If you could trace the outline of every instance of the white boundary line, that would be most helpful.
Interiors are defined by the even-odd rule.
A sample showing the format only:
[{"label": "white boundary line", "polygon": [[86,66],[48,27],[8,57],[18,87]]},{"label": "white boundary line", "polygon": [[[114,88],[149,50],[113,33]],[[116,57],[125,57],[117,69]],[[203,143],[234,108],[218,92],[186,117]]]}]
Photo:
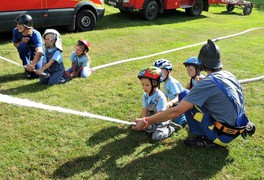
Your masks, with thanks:
[{"label": "white boundary line", "polygon": [[[152,54],[151,54],[144,56],[138,57],[122,60],[121,60],[114,62],[102,65],[100,65],[92,68],[96,70],[104,68],[111,66],[128,62],[133,61],[144,59],[160,55],[169,53],[174,52],[185,49],[197,46],[202,45],[207,43],[207,41],[205,41],[203,42],[198,43],[191,45],[189,45],[165,51]],[[264,30],[264,27],[257,27],[259,28],[254,28],[250,29],[234,34],[217,38],[211,40],[215,42],[221,40],[237,36],[247,33],[251,31],[258,30]]]},{"label": "white boundary line", "polygon": [[119,123],[130,125],[135,125],[135,122],[130,122],[113,118],[108,117],[99,115],[93,114],[87,112],[83,112],[70,109],[62,108],[64,107],[46,105],[41,103],[39,103],[26,99],[24,99],[13,97],[6,95],[0,94],[0,102],[11,104],[19,105],[20,106],[24,106],[41,109],[47,110],[60,112],[63,113],[67,113],[87,117],[104,120],[107,121]]}]

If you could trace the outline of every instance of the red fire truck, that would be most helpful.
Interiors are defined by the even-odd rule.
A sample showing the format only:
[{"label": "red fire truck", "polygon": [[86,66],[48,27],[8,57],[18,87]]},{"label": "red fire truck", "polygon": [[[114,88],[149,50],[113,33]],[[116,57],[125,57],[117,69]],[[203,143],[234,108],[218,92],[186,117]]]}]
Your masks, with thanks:
[{"label": "red fire truck", "polygon": [[96,21],[102,18],[105,12],[102,0],[29,0],[25,1],[21,0],[0,0],[0,32],[5,32],[12,31],[16,24],[14,20],[18,15],[26,13],[32,16],[33,20],[33,24],[34,28],[39,28],[55,26],[63,26],[67,27],[71,31],[75,30],[82,31],[86,31],[93,30],[96,24]]},{"label": "red fire truck", "polygon": [[[144,19],[147,20],[152,20],[156,18],[159,13],[161,14],[166,10],[170,10],[179,8],[183,8],[188,15],[193,16],[197,16],[201,15],[202,11],[208,11],[209,9],[209,5],[212,4],[219,4],[223,3],[228,5],[227,9],[229,12],[233,10],[235,5],[237,5],[236,1],[245,1],[243,0],[105,0],[105,4],[112,6],[119,9],[121,13],[128,12],[137,11],[141,11]],[[249,7],[247,2],[245,3],[239,3],[239,5],[243,5],[245,4],[248,8],[250,7],[251,9],[244,10],[244,12],[251,12],[253,5],[252,7],[252,3]],[[229,1],[231,2],[226,2]]]}]

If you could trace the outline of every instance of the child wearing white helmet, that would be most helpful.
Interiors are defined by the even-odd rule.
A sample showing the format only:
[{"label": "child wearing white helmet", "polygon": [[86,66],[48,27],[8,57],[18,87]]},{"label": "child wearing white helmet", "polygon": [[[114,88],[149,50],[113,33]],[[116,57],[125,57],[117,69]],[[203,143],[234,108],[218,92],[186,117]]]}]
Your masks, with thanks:
[{"label": "child wearing white helmet", "polygon": [[187,74],[188,74],[190,78],[191,76],[190,82],[186,85],[186,89],[190,89],[189,90],[198,82],[203,78],[205,77],[204,75],[200,73],[201,69],[201,64],[198,58],[196,57],[190,57],[190,58],[186,60],[183,64],[184,64],[187,70]]},{"label": "child wearing white helmet", "polygon": [[[164,82],[164,92],[168,100],[167,104],[169,108],[175,106],[176,106],[179,101],[179,96],[184,90],[184,89],[178,80],[177,80],[171,76],[170,75],[170,74],[173,69],[172,65],[170,61],[165,59],[157,59],[153,64],[153,66],[160,68],[162,71],[162,82]],[[184,114],[183,115],[175,119],[172,121],[178,125],[178,128],[175,130],[177,131],[179,130],[186,125],[186,118]]]},{"label": "child wearing white helmet", "polygon": [[40,77],[40,81],[42,84],[46,84],[51,85],[64,83],[66,82],[66,78],[64,74],[65,68],[63,63],[62,50],[63,52],[62,46],[62,42],[60,34],[56,30],[52,29],[48,29],[43,33],[43,38],[45,43],[45,47],[44,56],[42,57],[42,61],[43,65],[40,69],[36,70],[36,73],[40,75],[44,73],[48,74],[50,76],[42,76]]},{"label": "child wearing white helmet", "polygon": [[71,79],[77,77],[83,77],[85,78],[89,76],[94,70],[90,68],[91,61],[89,55],[88,57],[88,53],[90,49],[90,42],[89,42],[85,40],[78,40],[76,45],[75,47],[75,51],[72,52],[70,57],[71,63],[71,67],[64,73]]},{"label": "child wearing white helmet", "polygon": [[[142,100],[143,106],[141,114],[143,118],[143,119],[147,117],[151,116],[167,109],[167,100],[163,92],[159,90],[160,81],[161,75],[161,71],[159,68],[155,67],[150,67],[148,68],[140,71],[138,75],[138,77],[141,81],[142,87],[145,93],[142,96]],[[174,128],[172,123],[171,125],[168,120],[164,122],[150,125],[145,129],[147,133],[152,133],[152,138],[154,141],[158,141],[164,139],[168,137],[175,131],[175,126]]]}]

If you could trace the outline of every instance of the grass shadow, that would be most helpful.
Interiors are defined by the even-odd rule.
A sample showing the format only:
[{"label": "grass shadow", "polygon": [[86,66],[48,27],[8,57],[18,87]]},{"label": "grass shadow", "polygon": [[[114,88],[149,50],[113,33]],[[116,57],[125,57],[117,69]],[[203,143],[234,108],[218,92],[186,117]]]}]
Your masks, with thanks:
[{"label": "grass shadow", "polygon": [[26,79],[25,74],[24,72],[19,72],[21,73],[9,74],[1,76],[0,77],[0,84],[9,82],[13,81],[22,80]]},{"label": "grass shadow", "polygon": [[[34,93],[45,90],[46,89],[51,86],[41,84],[38,80],[37,82],[33,82],[33,83],[17,87],[4,90],[1,90],[0,88],[0,92],[1,94],[10,95],[16,95],[26,93]],[[36,81],[34,80],[33,80],[31,81]],[[1,76],[0,79],[1,81]]]},{"label": "grass shadow", "polygon": [[[218,173],[224,166],[230,162],[227,157],[228,155],[228,150],[224,148],[222,149],[196,149],[185,147],[182,140],[168,143],[166,140],[161,142],[150,144],[150,137],[143,136],[141,132],[136,132],[131,130],[119,129],[115,127],[111,127],[102,130],[97,133],[87,141],[87,145],[92,146],[100,146],[100,151],[93,155],[79,157],[63,164],[53,172],[53,178],[70,178],[86,171],[91,171],[80,176],[88,178],[105,175],[111,179],[175,179],[208,179]],[[125,135],[125,137],[118,139],[106,144],[102,142],[121,134]],[[166,150],[159,151],[160,147]],[[171,148],[165,148],[168,146],[174,146]]]},{"label": "grass shadow", "polygon": [[163,13],[164,14],[159,14],[157,18],[151,21],[147,21],[143,20],[142,15],[143,14],[139,12],[135,12],[119,13],[121,12],[111,14],[109,15],[105,15],[103,19],[102,20],[97,22],[96,29],[97,30],[110,29],[123,28],[130,27],[145,26],[158,25],[169,24],[180,23],[188,21],[197,20],[197,19],[206,18],[206,16],[201,15],[197,17],[193,17],[186,15],[186,13],[181,11],[175,10],[168,10]]},{"label": "grass shadow", "polygon": [[212,14],[223,15],[229,15],[242,16],[246,16],[244,15],[243,14],[243,9],[241,13],[235,12],[231,11],[233,12],[223,11],[218,13],[214,13]]}]

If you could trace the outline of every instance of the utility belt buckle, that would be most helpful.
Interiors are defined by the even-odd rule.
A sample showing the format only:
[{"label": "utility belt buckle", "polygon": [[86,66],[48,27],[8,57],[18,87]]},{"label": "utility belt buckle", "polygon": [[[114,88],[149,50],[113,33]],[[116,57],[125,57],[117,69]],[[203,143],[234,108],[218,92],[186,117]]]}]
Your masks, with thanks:
[{"label": "utility belt buckle", "polygon": [[224,125],[217,121],[214,122],[216,128],[220,131],[227,134],[232,135],[238,135],[243,133],[245,129],[246,128],[237,129],[231,128]]}]

